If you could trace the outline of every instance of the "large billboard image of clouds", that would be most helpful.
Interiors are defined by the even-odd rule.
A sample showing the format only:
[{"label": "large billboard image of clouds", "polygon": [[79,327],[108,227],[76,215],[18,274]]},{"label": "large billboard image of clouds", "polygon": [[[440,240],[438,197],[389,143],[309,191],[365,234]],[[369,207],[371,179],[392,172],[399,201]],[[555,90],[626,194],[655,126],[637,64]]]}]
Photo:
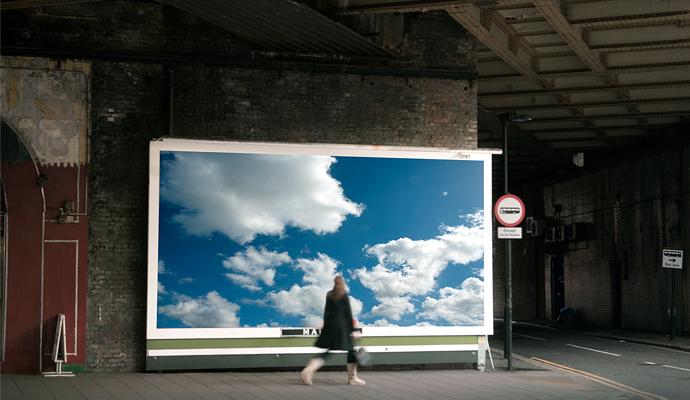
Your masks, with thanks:
[{"label": "large billboard image of clouds", "polygon": [[196,151],[174,149],[152,152],[157,169],[151,184],[157,184],[151,204],[156,209],[157,231],[152,234],[156,266],[149,265],[149,307],[155,306],[155,329],[315,327],[321,326],[326,292],[332,288],[334,276],[342,275],[347,283],[354,315],[363,327],[387,327],[393,333],[396,327],[486,327],[490,302],[487,296],[488,254],[491,248],[491,228],[487,208],[486,168],[490,168],[490,157],[455,159],[378,156],[376,151],[332,151],[291,148],[272,155],[258,144],[259,151]]}]

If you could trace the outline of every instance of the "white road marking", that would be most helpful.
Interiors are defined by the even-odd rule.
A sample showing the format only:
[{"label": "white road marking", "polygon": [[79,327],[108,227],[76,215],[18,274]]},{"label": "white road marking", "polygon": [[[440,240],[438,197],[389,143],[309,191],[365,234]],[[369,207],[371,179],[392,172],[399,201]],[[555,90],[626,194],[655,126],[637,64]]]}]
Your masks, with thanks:
[{"label": "white road marking", "polygon": [[524,326],[539,328],[544,329],[552,330],[556,330],[558,328],[551,327],[546,325],[542,325],[525,322],[519,322],[513,321],[513,325]]},{"label": "white road marking", "polygon": [[528,338],[542,341],[546,341],[546,339],[541,338],[527,335],[523,334],[513,333],[513,335],[518,336],[524,337]]},{"label": "white road marking", "polygon": [[651,365],[659,365],[656,363],[647,361],[642,364]]},{"label": "white road marking", "polygon": [[568,346],[586,350],[596,352],[613,356],[620,357],[620,355],[618,354],[608,352],[594,349],[580,346],[575,345],[571,344],[566,344],[566,346]]},{"label": "white road marking", "polygon": [[678,367],[667,365],[660,365],[663,367],[674,369],[685,371],[686,371],[690,372],[690,369],[689,369]]}]

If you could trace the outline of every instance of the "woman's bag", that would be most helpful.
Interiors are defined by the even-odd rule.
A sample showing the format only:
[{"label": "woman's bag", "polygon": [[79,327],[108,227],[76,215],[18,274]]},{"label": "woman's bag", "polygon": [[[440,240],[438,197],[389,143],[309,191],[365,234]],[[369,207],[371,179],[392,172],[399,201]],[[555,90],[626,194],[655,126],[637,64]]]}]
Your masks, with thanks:
[{"label": "woman's bag", "polygon": [[356,351],[355,355],[357,360],[357,364],[360,366],[366,366],[370,364],[371,362],[371,354],[363,347],[359,347]]}]

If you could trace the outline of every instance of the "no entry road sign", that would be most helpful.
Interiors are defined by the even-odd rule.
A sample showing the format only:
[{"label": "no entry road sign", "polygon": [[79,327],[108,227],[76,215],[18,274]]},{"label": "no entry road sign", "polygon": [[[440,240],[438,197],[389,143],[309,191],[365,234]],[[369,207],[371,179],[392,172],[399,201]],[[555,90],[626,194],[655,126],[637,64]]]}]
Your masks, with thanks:
[{"label": "no entry road sign", "polygon": [[514,227],[519,225],[523,220],[525,216],[525,207],[523,201],[517,196],[510,194],[506,194],[499,198],[495,205],[494,214],[498,222],[505,227]]}]

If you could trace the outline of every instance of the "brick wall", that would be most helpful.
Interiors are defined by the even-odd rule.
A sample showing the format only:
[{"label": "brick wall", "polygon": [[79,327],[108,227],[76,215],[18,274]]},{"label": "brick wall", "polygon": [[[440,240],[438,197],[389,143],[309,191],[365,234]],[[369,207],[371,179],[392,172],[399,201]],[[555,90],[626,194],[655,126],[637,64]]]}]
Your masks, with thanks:
[{"label": "brick wall", "polygon": [[166,81],[164,68],[158,65],[115,63],[95,63],[93,67],[92,100],[92,133],[90,145],[91,168],[90,172],[89,205],[91,216],[89,251],[89,294],[87,343],[88,369],[99,371],[128,371],[142,369],[145,346],[147,220],[148,160],[148,140],[164,133],[166,125],[165,106]]},{"label": "brick wall", "polygon": [[[512,288],[513,320],[526,320],[543,317],[545,312],[543,287],[544,283],[543,264],[543,241],[542,237],[532,238],[527,235],[523,223],[523,240],[512,240]],[[494,294],[494,317],[503,319],[505,310],[505,290],[506,276],[505,241],[496,239],[494,233],[494,264],[493,268]],[[511,189],[511,193],[515,194],[521,198],[525,204],[526,216],[537,217],[543,217],[543,201],[540,187],[524,187]],[[503,193],[503,187],[501,183],[500,189],[494,184],[494,203]],[[494,168],[494,173],[502,179],[502,171],[497,173]],[[499,226],[496,222],[494,226]]]},{"label": "brick wall", "polygon": [[[186,64],[173,66],[174,106],[174,136],[200,139],[375,144],[476,148],[476,89],[473,82],[453,79],[413,78],[373,75],[224,67]],[[92,127],[90,147],[89,206],[91,221],[89,236],[89,292],[87,342],[87,368],[92,371],[128,371],[144,369],[145,337],[148,168],[148,144],[151,139],[167,135],[168,67],[151,61],[147,63],[94,61],[91,76],[91,109]],[[174,20],[181,18],[188,23],[175,32],[164,13],[172,11],[153,3],[135,4],[128,9],[125,1],[112,5],[102,5],[102,10],[115,18],[114,26],[123,18],[151,21],[151,26],[136,29],[137,24],[123,23],[132,38],[129,42],[118,29],[116,39],[101,34],[99,41],[86,43],[86,50],[103,47],[126,52],[146,50],[169,53],[177,40],[181,41],[180,51],[210,52],[216,39],[223,54],[247,51],[244,42],[227,39],[227,35],[192,18],[188,20],[176,14]],[[67,48],[79,43],[71,38],[98,28],[94,22],[78,21],[79,29],[64,27],[73,34],[58,34],[49,30],[59,27],[54,17],[39,15],[49,25],[37,40],[38,47],[53,38]],[[454,52],[474,52],[474,45],[460,29],[461,39]],[[189,44],[192,39],[185,34],[204,38],[198,50]],[[111,22],[103,18],[104,31],[109,32]],[[463,59],[474,68],[474,55]],[[32,19],[27,26],[37,30]]]},{"label": "brick wall", "polygon": [[[667,309],[670,303],[671,284],[675,293],[674,302],[678,308],[678,328],[687,330],[688,312],[688,270],[676,271],[673,283],[669,271],[661,268],[661,250],[665,248],[680,249],[688,253],[688,209],[690,205],[688,174],[688,146],[680,149],[646,157],[545,188],[545,209],[547,215],[562,223],[587,222],[593,226],[589,240],[565,247],[566,305],[576,308],[581,321],[597,325],[635,330],[664,331],[668,329]],[[562,212],[552,213],[554,204],[560,204]]]},{"label": "brick wall", "polygon": [[[178,68],[175,73],[175,136],[211,139],[294,142],[357,143],[424,146],[475,147],[476,135],[472,127],[474,92],[467,82],[325,74],[298,72],[280,74],[272,71],[242,70],[214,68]],[[89,367],[93,370],[135,370],[143,367],[145,338],[146,217],[147,213],[148,140],[166,134],[166,72],[161,66],[114,63],[95,63],[93,69],[93,129],[91,149],[90,207],[91,211],[89,336],[88,341]]]},{"label": "brick wall", "polygon": [[213,137],[237,140],[407,145],[412,146],[435,146],[465,148],[476,148],[475,96],[473,85],[468,81],[350,75],[209,68],[178,67],[175,72],[175,135],[179,137]]}]

